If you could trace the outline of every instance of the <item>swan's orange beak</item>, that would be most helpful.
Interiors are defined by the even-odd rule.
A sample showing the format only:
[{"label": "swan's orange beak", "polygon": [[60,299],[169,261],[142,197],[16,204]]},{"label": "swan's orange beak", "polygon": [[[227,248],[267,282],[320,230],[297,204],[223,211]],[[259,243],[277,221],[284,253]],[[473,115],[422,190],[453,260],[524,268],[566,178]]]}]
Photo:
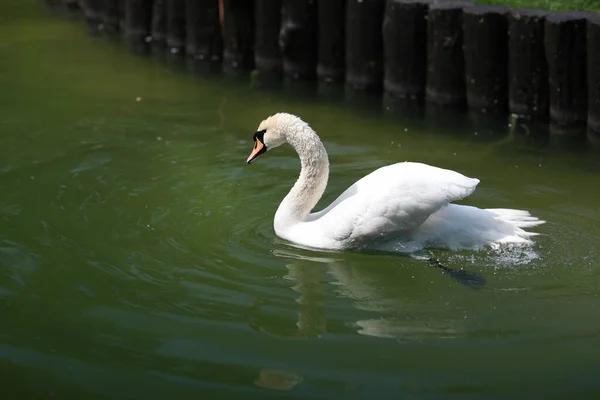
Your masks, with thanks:
[{"label": "swan's orange beak", "polygon": [[263,153],[266,152],[267,148],[262,141],[258,138],[256,138],[254,143],[254,147],[247,160],[247,163],[250,164],[255,159]]}]

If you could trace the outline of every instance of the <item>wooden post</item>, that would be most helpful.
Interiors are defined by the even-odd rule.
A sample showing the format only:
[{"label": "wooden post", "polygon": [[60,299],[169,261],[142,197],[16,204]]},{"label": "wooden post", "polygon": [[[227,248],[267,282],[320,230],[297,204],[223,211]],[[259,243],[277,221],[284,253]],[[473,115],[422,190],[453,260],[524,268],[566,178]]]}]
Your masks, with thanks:
[{"label": "wooden post", "polygon": [[255,19],[254,12],[254,2],[247,0],[223,0],[223,38],[224,42],[223,69],[226,73],[233,75],[245,74],[254,68],[254,41],[255,37],[254,28]]},{"label": "wooden post", "polygon": [[61,0],[45,0],[45,3],[48,7],[53,8],[59,8],[61,5]]},{"label": "wooden post", "polygon": [[346,0],[320,0],[318,4],[318,53],[317,76],[321,82],[330,83],[342,83],[345,79],[345,14]]},{"label": "wooden post", "polygon": [[261,77],[269,79],[280,79],[282,74],[282,57],[279,44],[279,34],[281,26],[281,0],[256,0],[255,62],[256,68]]},{"label": "wooden post", "polygon": [[62,8],[70,12],[80,11],[79,0],[62,0]]},{"label": "wooden post", "polygon": [[348,0],[346,6],[346,83],[351,89],[373,92],[381,90],[383,83],[383,49],[382,28],[384,9],[384,0]]},{"label": "wooden post", "polygon": [[289,79],[294,80],[312,80],[316,78],[317,43],[317,9],[315,0],[282,0],[282,7],[281,26],[279,38],[280,46],[283,57],[284,76]]},{"label": "wooden post", "polygon": [[219,0],[186,0],[185,8],[186,20],[186,54],[195,66],[199,66],[203,69],[214,70],[220,69],[222,60],[222,50],[223,48],[219,15]]},{"label": "wooden post", "polygon": [[444,2],[430,5],[428,16],[428,60],[426,94],[427,101],[438,106],[457,108],[465,108],[466,102],[465,71],[464,67],[462,18],[463,14],[463,9],[472,4],[465,2]]},{"label": "wooden post", "polygon": [[167,50],[168,54],[175,56],[181,56],[185,54],[186,35],[185,26],[186,22],[185,13],[186,13],[185,6],[185,0],[166,0],[166,15],[167,19],[166,42]]},{"label": "wooden post", "polygon": [[153,0],[152,11],[152,23],[151,27],[152,45],[153,51],[157,54],[162,54],[164,49],[166,46],[166,32],[167,26],[166,7],[165,0]]},{"label": "wooden post", "polygon": [[103,16],[104,26],[104,30],[107,35],[112,36],[118,35],[119,32],[123,31],[124,27],[124,16],[125,0],[103,0],[104,4],[104,11]]},{"label": "wooden post", "polygon": [[548,82],[547,65],[544,48],[544,19],[548,13],[542,10],[526,9],[516,9],[509,13],[509,111],[522,117],[538,119],[546,119],[548,112]]},{"label": "wooden post", "polygon": [[425,96],[425,88],[427,64],[427,16],[430,0],[388,0],[383,25],[384,57],[385,61],[384,86],[385,92],[394,98],[422,101]]},{"label": "wooden post", "polygon": [[550,115],[551,121],[560,126],[585,125],[587,118],[587,84],[586,13],[557,13],[546,17],[545,26],[545,50],[548,67]]},{"label": "wooden post", "polygon": [[82,11],[85,19],[91,31],[96,33],[103,28],[103,18],[105,2],[104,0],[79,0],[79,7]]},{"label": "wooden post", "polygon": [[[119,29],[122,33],[124,31],[125,19],[125,0],[117,0],[119,13]],[[152,1],[153,0],[147,0],[151,5]]]},{"label": "wooden post", "polygon": [[465,8],[463,16],[463,22],[465,73],[467,96],[467,102],[470,109],[486,113],[506,113],[508,109],[508,24],[507,16],[508,8],[501,6],[474,6]]},{"label": "wooden post", "polygon": [[587,18],[587,71],[588,93],[588,126],[592,132],[600,133],[600,16],[596,14]]},{"label": "wooden post", "polygon": [[128,48],[135,53],[146,53],[148,50],[149,39],[151,36],[152,12],[152,2],[145,0],[125,0],[125,7],[124,28],[123,30],[125,43]]}]

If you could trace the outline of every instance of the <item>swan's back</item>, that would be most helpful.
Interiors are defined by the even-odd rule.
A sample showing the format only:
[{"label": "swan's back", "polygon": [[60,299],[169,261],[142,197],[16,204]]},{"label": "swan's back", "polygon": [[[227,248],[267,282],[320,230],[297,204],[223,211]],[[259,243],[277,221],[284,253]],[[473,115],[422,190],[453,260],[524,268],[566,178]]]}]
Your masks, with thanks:
[{"label": "swan's back", "polygon": [[416,190],[425,195],[432,196],[437,199],[438,195],[442,195],[450,201],[454,201],[469,196],[475,189],[479,182],[478,179],[467,177],[455,171],[451,170],[414,162],[403,162],[382,167],[360,179],[356,184],[359,190],[373,190],[386,191],[385,187],[392,189],[401,189],[407,191]]},{"label": "swan's back", "polygon": [[480,180],[467,177],[457,172],[420,163],[404,162],[380,168],[362,178],[351,186],[329,206],[320,212],[312,214],[309,218],[310,231],[321,231],[327,237],[340,243],[342,247],[358,245],[375,241],[392,236],[402,236],[418,228],[431,215],[449,203],[469,196],[475,189]]}]

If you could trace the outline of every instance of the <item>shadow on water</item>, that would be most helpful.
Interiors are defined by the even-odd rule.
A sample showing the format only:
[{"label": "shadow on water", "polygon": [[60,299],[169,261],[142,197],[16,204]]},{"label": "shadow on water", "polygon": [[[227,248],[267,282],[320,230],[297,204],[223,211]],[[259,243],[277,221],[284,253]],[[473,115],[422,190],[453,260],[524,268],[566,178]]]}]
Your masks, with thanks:
[{"label": "shadow on water", "polygon": [[447,275],[462,285],[475,289],[480,289],[484,287],[486,283],[485,277],[478,273],[471,271],[467,271],[462,268],[453,268],[445,265],[429,251],[427,255],[425,251],[421,251],[413,254],[391,254],[388,252],[375,252],[369,251],[362,254],[383,255],[391,255],[397,257],[409,257],[420,262],[425,262],[430,266],[439,269],[443,274]]},{"label": "shadow on water", "polygon": [[450,268],[445,266],[437,259],[433,258],[429,258],[428,261],[431,266],[440,269],[458,282],[464,285],[475,289],[479,289],[485,286],[486,282],[484,276],[475,272],[469,271],[462,269]]}]

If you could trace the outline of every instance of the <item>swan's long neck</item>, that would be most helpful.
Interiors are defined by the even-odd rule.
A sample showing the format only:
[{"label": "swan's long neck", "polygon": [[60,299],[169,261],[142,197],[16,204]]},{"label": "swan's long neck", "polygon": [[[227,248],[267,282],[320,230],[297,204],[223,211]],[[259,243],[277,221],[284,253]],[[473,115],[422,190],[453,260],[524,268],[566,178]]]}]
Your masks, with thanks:
[{"label": "swan's long neck", "polygon": [[286,140],[298,153],[301,163],[301,171],[298,179],[288,194],[281,203],[275,215],[274,222],[275,230],[280,231],[297,223],[305,221],[308,215],[317,203],[323,194],[327,185],[329,170],[329,163],[326,151],[317,134],[305,123],[286,132]]}]

